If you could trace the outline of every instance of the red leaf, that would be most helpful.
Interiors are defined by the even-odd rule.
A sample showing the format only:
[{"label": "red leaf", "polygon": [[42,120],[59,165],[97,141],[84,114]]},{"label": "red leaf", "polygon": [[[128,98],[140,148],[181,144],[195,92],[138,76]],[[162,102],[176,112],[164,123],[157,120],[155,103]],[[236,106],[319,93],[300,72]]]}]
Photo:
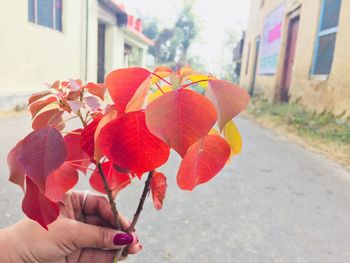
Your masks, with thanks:
[{"label": "red leaf", "polygon": [[151,184],[151,189],[153,200],[154,206],[156,210],[160,210],[163,206],[163,202],[166,194],[167,186],[166,178],[164,174],[156,171],[153,174]]},{"label": "red leaf", "polygon": [[87,168],[91,162],[90,159],[89,155],[82,149],[81,143],[82,139],[82,134],[81,136],[82,129],[78,129],[64,136],[64,140],[66,144],[68,153],[68,157],[67,157],[66,161],[71,164],[75,164],[80,167],[76,168],[82,171],[84,173],[86,173]]},{"label": "red leaf", "polygon": [[136,173],[140,176],[144,172],[153,170],[166,162],[169,156],[170,150],[168,146],[162,141],[148,131],[145,121],[145,113],[142,111],[125,113],[107,124],[102,128],[98,139],[101,150],[109,159],[118,166]]},{"label": "red leaf", "polygon": [[53,222],[58,218],[60,210],[57,204],[49,199],[43,194],[35,183],[26,175],[26,191],[25,196],[22,202],[22,210],[30,219],[34,220],[47,230],[48,230],[47,224],[48,225]]},{"label": "red leaf", "polygon": [[70,165],[66,163],[64,163],[55,171],[48,176],[46,182],[46,186],[45,195],[50,199],[55,202],[62,201],[62,198],[65,193],[69,190],[75,186],[79,179],[77,170],[73,167]]},{"label": "red leaf", "polygon": [[[111,164],[111,162],[106,162],[102,164],[102,168],[107,180],[110,189],[111,189],[114,196],[120,191],[132,182],[131,181],[130,174],[117,172]],[[97,167],[96,169],[92,174],[89,181],[92,188],[101,193],[106,194],[106,193],[102,179],[99,173]]]},{"label": "red leaf", "polygon": [[89,156],[92,160],[94,157],[94,135],[97,127],[101,118],[99,117],[95,119],[90,123],[90,124],[85,127],[84,128],[81,133],[82,138],[81,143],[81,147]]},{"label": "red leaf", "polygon": [[[40,111],[48,105],[54,102],[57,102],[57,98],[53,96],[51,96],[43,100],[39,100],[32,103],[29,108],[30,111],[32,116],[32,119],[36,116],[39,111]],[[58,104],[57,107],[58,109]]]},{"label": "red leaf", "polygon": [[32,94],[29,99],[28,101],[28,105],[29,105],[38,100],[50,94],[52,94],[52,92],[50,91],[40,91],[42,92],[37,92]]},{"label": "red leaf", "polygon": [[150,72],[148,70],[141,68],[128,68],[124,69],[119,69],[112,72],[106,77],[106,86],[114,102],[119,113],[124,113],[127,105],[134,95],[136,91],[145,80],[150,76]]},{"label": "red leaf", "polygon": [[104,100],[105,93],[106,91],[106,87],[102,84],[95,84],[91,82],[89,82],[85,87],[88,92],[98,97],[102,100]]},{"label": "red leaf", "polygon": [[53,172],[63,164],[67,156],[67,149],[61,134],[56,129],[48,127],[48,128],[39,129],[32,132],[23,139],[21,149],[17,159],[23,170],[42,190],[44,190],[47,176]]},{"label": "red leaf", "polygon": [[200,184],[204,184],[214,177],[225,165],[230,155],[230,147],[228,143],[218,135],[207,135],[189,148],[181,163],[177,176],[177,183],[180,188],[184,190],[193,190],[193,188]]},{"label": "red leaf", "polygon": [[24,190],[25,188],[24,189],[25,174],[21,166],[18,161],[18,158],[20,153],[22,149],[22,140],[16,144],[16,145],[9,153],[7,157],[7,163],[9,167],[10,173],[10,175],[9,180],[14,183],[18,185]]},{"label": "red leaf", "polygon": [[213,103],[214,103],[215,107],[219,114],[218,118],[218,122],[220,130],[224,129],[225,124],[237,115],[246,108],[250,100],[249,95],[245,90],[230,82],[221,80],[209,80],[209,86],[206,94]]},{"label": "red leaf", "polygon": [[146,120],[149,130],[164,141],[174,149],[182,156],[184,156],[188,148],[199,139],[208,134],[208,133],[215,123],[217,118],[217,113],[212,103],[205,97],[191,90],[179,90],[175,91],[169,92],[158,98],[148,105],[146,109]]}]

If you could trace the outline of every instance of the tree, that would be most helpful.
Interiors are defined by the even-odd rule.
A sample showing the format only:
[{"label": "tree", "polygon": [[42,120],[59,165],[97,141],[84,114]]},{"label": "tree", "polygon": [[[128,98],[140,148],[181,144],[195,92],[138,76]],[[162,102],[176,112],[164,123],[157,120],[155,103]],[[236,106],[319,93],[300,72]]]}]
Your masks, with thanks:
[{"label": "tree", "polygon": [[[164,29],[160,32],[155,40],[155,44],[154,49],[150,49],[150,53],[155,56],[156,64],[167,64],[171,66],[177,65],[177,67],[181,67],[187,63],[187,56],[188,50],[193,41],[196,37],[198,32],[198,28],[196,24],[195,17],[193,10],[193,2],[185,0],[181,11],[173,27]],[[152,36],[152,35],[157,27],[158,26],[149,22],[146,36]]]}]

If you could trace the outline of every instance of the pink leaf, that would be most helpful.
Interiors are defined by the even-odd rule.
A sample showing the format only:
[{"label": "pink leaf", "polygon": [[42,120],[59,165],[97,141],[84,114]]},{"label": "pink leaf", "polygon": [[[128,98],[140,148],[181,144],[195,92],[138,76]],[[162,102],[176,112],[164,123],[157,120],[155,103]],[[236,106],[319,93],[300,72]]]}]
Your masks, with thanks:
[{"label": "pink leaf", "polygon": [[88,96],[84,98],[84,101],[89,108],[93,111],[98,111],[101,106],[101,105],[97,98],[93,96]]},{"label": "pink leaf", "polygon": [[78,91],[82,88],[81,87],[78,83],[78,82],[72,79],[69,79],[70,90],[74,92],[74,91]]},{"label": "pink leaf", "polygon": [[224,129],[225,124],[237,115],[246,108],[250,100],[249,95],[245,90],[230,82],[221,80],[215,80],[209,80],[209,86],[206,94],[209,98],[214,104],[217,111],[219,115],[218,118],[218,122],[220,130]]},{"label": "pink leaf", "polygon": [[73,101],[67,100],[67,102],[69,105],[69,106],[73,112],[73,113],[77,114],[80,110],[80,109],[84,107],[84,103],[83,103],[79,101]]},{"label": "pink leaf", "polygon": [[22,202],[22,210],[30,219],[34,220],[47,230],[48,230],[48,225],[53,222],[58,218],[60,210],[57,204],[49,199],[42,193],[38,187],[30,178],[31,177],[26,176],[26,191],[25,196]]},{"label": "pink leaf", "polygon": [[223,168],[227,161],[230,155],[230,147],[228,143],[218,135],[208,135],[201,139],[189,148],[181,163],[178,173],[177,178],[177,182],[179,187],[184,190],[193,190],[193,188],[200,184],[204,184],[210,180]]},{"label": "pink leaf", "polygon": [[39,129],[32,132],[23,139],[21,149],[17,160],[22,167],[23,171],[44,191],[47,176],[61,166],[66,159],[67,155],[67,149],[61,134],[56,129],[48,127],[48,128]]}]

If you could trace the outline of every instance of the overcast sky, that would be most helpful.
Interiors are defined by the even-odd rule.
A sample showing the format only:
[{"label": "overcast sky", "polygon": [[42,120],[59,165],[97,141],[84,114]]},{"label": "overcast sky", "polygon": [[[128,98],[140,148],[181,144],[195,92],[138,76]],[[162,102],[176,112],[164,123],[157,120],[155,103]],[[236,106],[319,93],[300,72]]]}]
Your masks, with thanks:
[{"label": "overcast sky", "polygon": [[[191,49],[192,54],[199,54],[206,63],[210,64],[209,69],[211,70],[216,67],[222,58],[223,43],[228,29],[234,29],[238,35],[246,28],[249,12],[250,0],[195,0],[195,5],[194,10],[201,29],[200,35],[198,39]],[[181,7],[182,0],[120,0],[120,2],[124,4],[128,12],[136,14],[141,13],[147,16],[155,16],[162,21],[165,25],[169,24],[170,25],[174,22]]]}]

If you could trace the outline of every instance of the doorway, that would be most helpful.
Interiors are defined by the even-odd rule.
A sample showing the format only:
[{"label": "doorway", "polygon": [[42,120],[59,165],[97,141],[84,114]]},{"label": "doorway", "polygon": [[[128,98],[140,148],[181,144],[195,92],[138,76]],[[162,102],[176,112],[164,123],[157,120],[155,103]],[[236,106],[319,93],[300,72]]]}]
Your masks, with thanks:
[{"label": "doorway", "polygon": [[256,37],[255,42],[255,52],[253,68],[252,83],[249,92],[250,96],[253,96],[254,94],[255,87],[256,83],[256,80],[258,72],[257,73],[258,67],[258,63],[260,48],[260,37]]},{"label": "doorway", "polygon": [[282,82],[280,92],[280,101],[283,102],[288,102],[289,98],[289,91],[291,83],[296,48],[298,34],[299,24],[299,16],[290,19],[289,22],[287,38],[287,43],[284,63],[282,75]]},{"label": "doorway", "polygon": [[97,64],[97,81],[98,83],[102,83],[104,82],[105,74],[105,39],[106,25],[104,24],[99,23],[98,26],[98,50],[97,55],[98,53]]}]

